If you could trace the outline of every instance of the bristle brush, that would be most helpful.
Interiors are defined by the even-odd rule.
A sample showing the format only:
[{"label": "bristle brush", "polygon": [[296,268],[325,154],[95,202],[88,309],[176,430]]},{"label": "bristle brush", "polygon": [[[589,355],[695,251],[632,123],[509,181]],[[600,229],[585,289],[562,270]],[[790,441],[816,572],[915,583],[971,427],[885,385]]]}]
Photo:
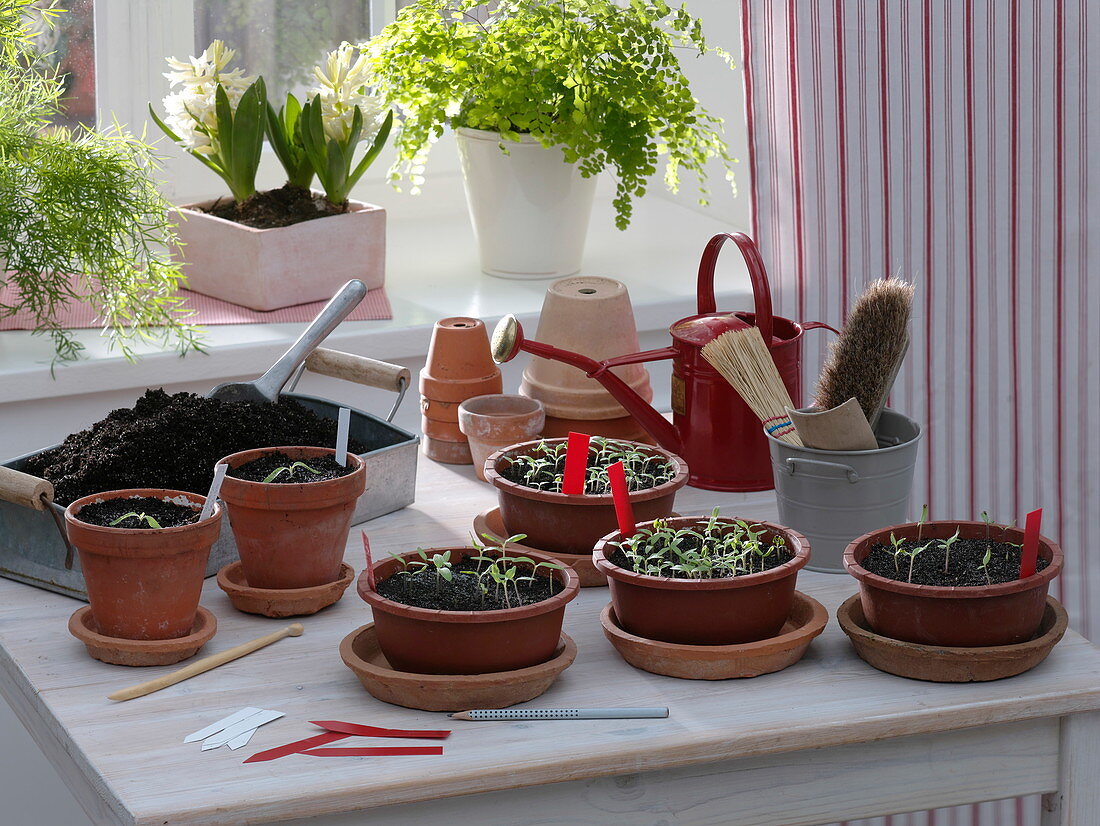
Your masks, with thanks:
[{"label": "bristle brush", "polygon": [[821,410],[831,410],[854,396],[858,401],[872,428],[876,426],[908,348],[914,289],[912,283],[890,278],[872,282],[855,303],[837,341],[830,346],[816,390],[814,406]]}]

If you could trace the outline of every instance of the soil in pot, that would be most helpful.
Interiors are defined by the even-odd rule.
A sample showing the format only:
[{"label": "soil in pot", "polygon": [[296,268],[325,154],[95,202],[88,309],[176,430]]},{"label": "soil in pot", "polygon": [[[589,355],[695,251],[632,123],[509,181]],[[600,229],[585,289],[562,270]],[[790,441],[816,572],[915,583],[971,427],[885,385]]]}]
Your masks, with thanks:
[{"label": "soil in pot", "polygon": [[[673,480],[677,471],[676,466],[664,457],[640,450],[630,442],[594,437],[590,443],[587,474],[584,493],[588,495],[610,495],[610,485],[607,472],[609,466],[619,461],[623,462],[628,488],[631,492],[652,489]],[[501,472],[501,476],[517,484],[543,491],[561,493],[565,465],[567,441],[543,441],[535,452],[516,456]]]},{"label": "soil in pot", "polygon": [[307,189],[286,184],[279,188],[260,192],[239,203],[233,200],[220,199],[202,210],[219,218],[259,229],[268,229],[288,226],[310,220],[346,213],[349,204],[334,205],[322,196],[314,194]]},{"label": "soil in pot", "polygon": [[[223,402],[189,393],[166,394],[162,389],[150,389],[130,408],[118,408],[86,430],[68,436],[60,446],[29,458],[22,470],[49,480],[55,486],[55,500],[60,506],[99,491],[138,488],[167,488],[205,494],[213,477],[213,467],[221,457],[250,448],[298,444],[314,446],[335,445],[337,421],[323,419],[291,399],[282,399],[276,403]],[[353,438],[348,445],[351,453],[363,453],[386,445],[366,445]]]},{"label": "soil in pot", "polygon": [[75,515],[78,520],[89,524],[124,529],[146,529],[169,528],[197,522],[200,514],[192,507],[151,497],[135,497],[126,499],[113,499],[86,505]]},{"label": "soil in pot", "polygon": [[282,452],[274,452],[227,471],[227,475],[244,480],[265,483],[288,484],[317,483],[342,477],[354,472],[355,466],[350,463],[346,466],[341,466],[332,456],[317,456],[304,461],[298,460]]},{"label": "soil in pot", "polygon": [[[446,567],[438,568],[427,560],[424,567],[417,568],[412,564],[377,585],[377,590],[382,596],[402,604],[423,608],[451,611],[497,611],[529,605],[541,602],[564,590],[564,585],[552,577],[533,575],[533,581],[523,578],[532,576],[530,565],[493,562],[466,554],[456,563],[447,563]],[[515,568],[517,572],[512,579],[500,584],[494,580],[491,569],[495,564],[498,577],[506,578],[510,568]],[[543,563],[542,568],[551,567]]]},{"label": "soil in pot", "polygon": [[[1017,544],[976,538],[964,539],[960,538],[948,544],[943,540],[898,540],[897,546],[887,543],[877,543],[860,564],[873,574],[896,581],[922,585],[947,586],[985,586],[1018,580],[1020,571],[1021,548]],[[1040,557],[1037,561],[1036,570],[1041,571],[1050,565],[1050,560]]]}]

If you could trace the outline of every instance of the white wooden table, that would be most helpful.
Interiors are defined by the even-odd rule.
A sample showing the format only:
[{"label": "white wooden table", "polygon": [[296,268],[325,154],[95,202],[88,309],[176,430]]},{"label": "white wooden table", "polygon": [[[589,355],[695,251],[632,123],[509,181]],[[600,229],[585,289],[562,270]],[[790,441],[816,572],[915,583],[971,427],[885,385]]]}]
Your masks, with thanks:
[{"label": "white wooden table", "polygon": [[[537,706],[668,705],[668,720],[452,723],[443,716],[385,705],[366,694],[340,660],[336,645],[346,633],[369,620],[369,610],[351,590],[338,605],[304,621],[305,633],[175,687],[119,705],[105,699],[109,692],[170,669],[124,669],[92,661],[65,628],[78,602],[0,579],[0,690],[96,824],[255,824],[318,817],[309,824],[616,824],[726,824],[796,826],[1044,792],[1044,826],[1090,826],[1100,819],[1100,651],[1071,631],[1044,664],[1026,675],[990,684],[942,685],[904,680],[877,672],[856,657],[833,619],[802,662],[783,672],[747,681],[693,682],[654,676],[626,666],[603,636],[597,614],[608,599],[606,589],[585,589],[567,611],[566,629],[578,643],[579,656]],[[493,490],[473,479],[472,469],[422,463],[418,503],[368,525],[375,554],[462,541],[473,514],[495,502]],[[453,727],[443,757],[319,758],[297,756],[246,766],[241,761],[254,752],[317,733],[308,719],[337,719],[399,728]],[[261,728],[245,750],[201,752],[183,736],[246,704],[285,711],[286,718]],[[286,623],[237,613],[210,579],[202,602],[219,616],[219,632],[204,653],[222,650]],[[678,511],[694,514],[722,504],[725,513],[774,517],[771,495],[735,496],[687,489],[676,502]],[[798,585],[834,610],[856,587],[848,577],[803,572]],[[362,567],[358,530],[349,539],[347,561]]]}]

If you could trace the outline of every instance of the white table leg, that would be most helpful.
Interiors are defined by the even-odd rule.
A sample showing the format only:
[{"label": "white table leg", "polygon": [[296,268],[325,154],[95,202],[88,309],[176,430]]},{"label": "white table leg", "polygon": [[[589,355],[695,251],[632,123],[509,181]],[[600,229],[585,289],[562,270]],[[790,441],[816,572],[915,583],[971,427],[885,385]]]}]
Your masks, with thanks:
[{"label": "white table leg", "polygon": [[1043,796],[1041,826],[1092,826],[1100,815],[1100,712],[1088,712],[1061,717],[1059,772],[1059,791]]}]

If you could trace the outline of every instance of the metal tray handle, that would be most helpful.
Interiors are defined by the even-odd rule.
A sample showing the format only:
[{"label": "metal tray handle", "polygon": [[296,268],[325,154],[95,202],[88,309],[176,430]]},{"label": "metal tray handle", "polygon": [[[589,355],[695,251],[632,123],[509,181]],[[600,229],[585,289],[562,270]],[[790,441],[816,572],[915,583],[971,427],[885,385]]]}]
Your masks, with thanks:
[{"label": "metal tray handle", "polygon": [[[318,348],[305,359],[304,368],[311,372],[384,390],[388,390],[399,394],[386,420],[392,421],[411,381],[411,371],[406,367],[361,356],[324,348]],[[297,382],[297,377],[292,388]]]}]

